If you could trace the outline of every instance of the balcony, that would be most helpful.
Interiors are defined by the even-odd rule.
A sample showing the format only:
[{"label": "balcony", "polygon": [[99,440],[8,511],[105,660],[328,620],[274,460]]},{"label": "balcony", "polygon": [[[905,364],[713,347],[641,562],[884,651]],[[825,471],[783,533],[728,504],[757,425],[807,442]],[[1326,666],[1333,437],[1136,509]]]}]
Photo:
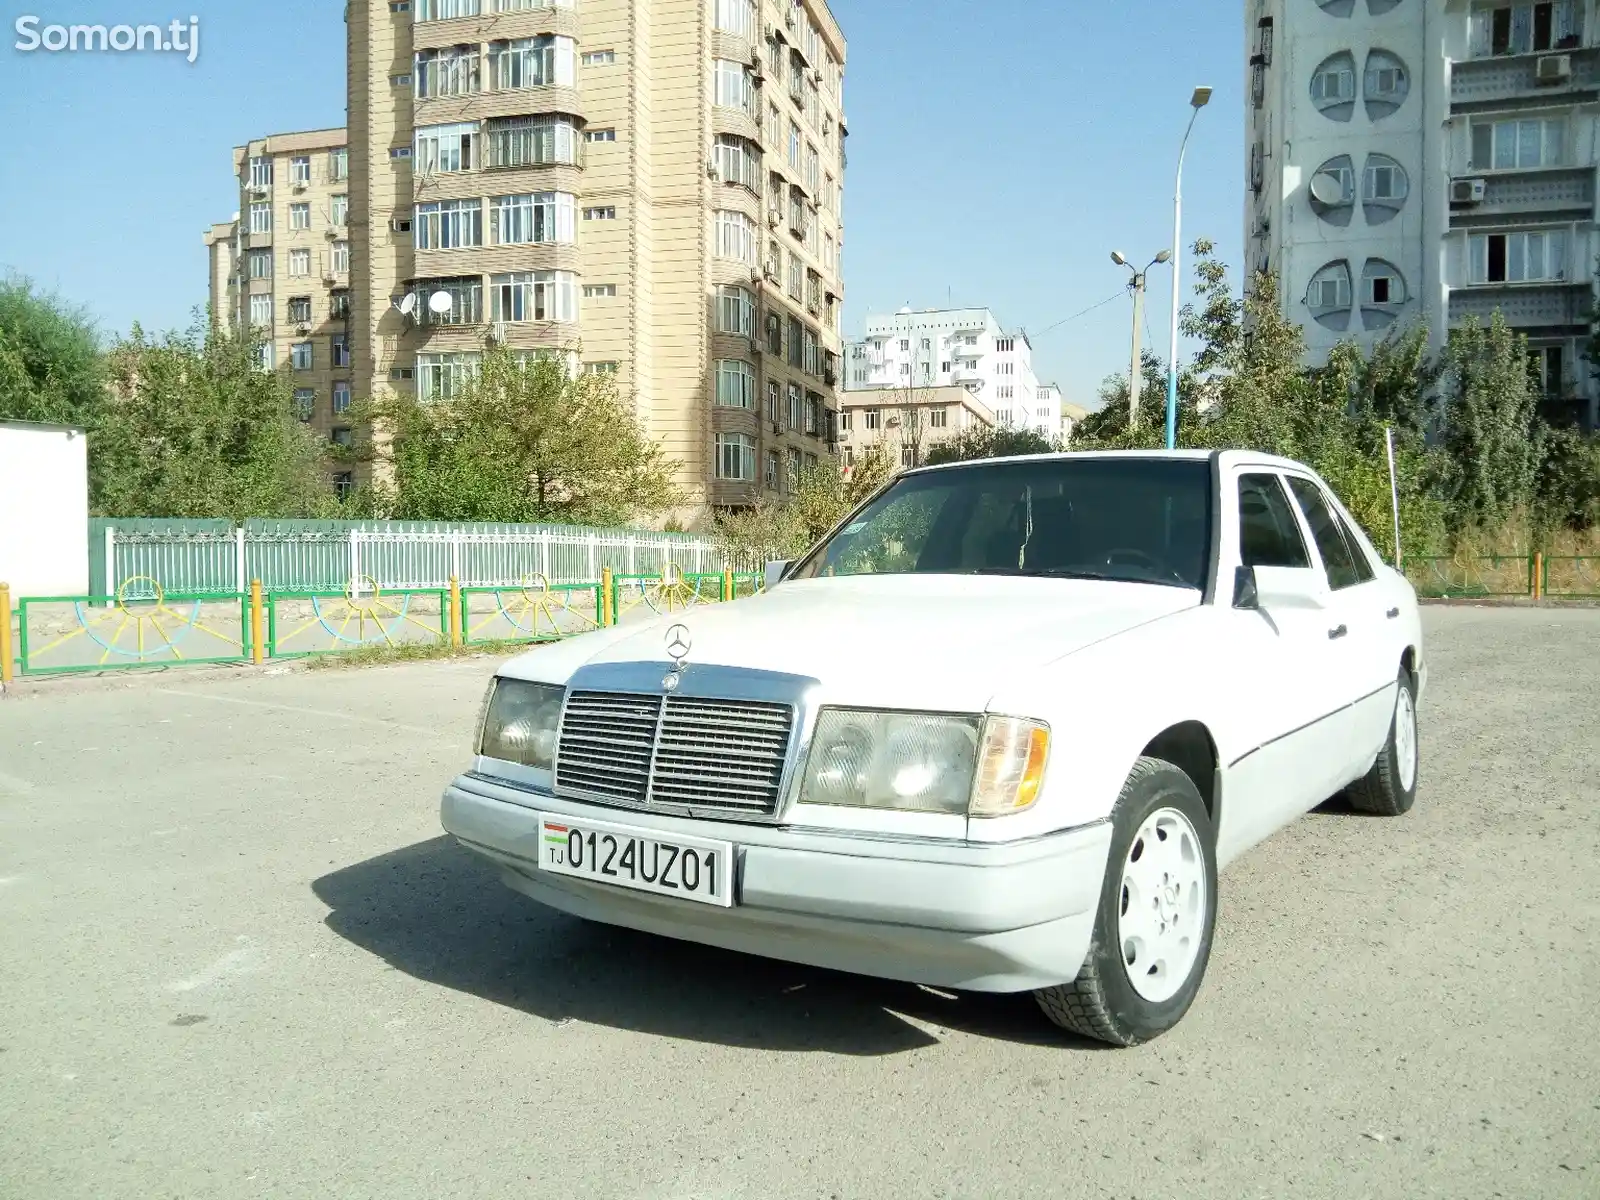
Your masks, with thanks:
[{"label": "balcony", "polygon": [[1558,331],[1563,334],[1576,329],[1587,329],[1588,315],[1592,297],[1590,283],[1586,280],[1579,282],[1555,281],[1528,283],[1494,283],[1452,288],[1449,293],[1449,319],[1452,325],[1471,316],[1486,324],[1497,309],[1502,313],[1508,324],[1524,333],[1539,330]]},{"label": "balcony", "polygon": [[1456,228],[1503,223],[1505,217],[1564,216],[1586,219],[1593,213],[1595,200],[1595,171],[1588,167],[1548,167],[1490,172],[1466,172],[1454,176],[1456,180],[1481,179],[1484,184],[1484,199],[1468,204],[1452,204],[1450,211],[1450,226]]},{"label": "balcony", "polygon": [[1451,63],[1450,98],[1452,111],[1458,113],[1490,109],[1506,109],[1589,102],[1600,96],[1600,46],[1566,48],[1543,52],[1463,60]]},{"label": "balcony", "polygon": [[950,351],[950,356],[953,360],[974,362],[982,357],[983,351],[980,346],[955,345]]},{"label": "balcony", "polygon": [[958,365],[953,368],[951,377],[953,383],[959,386],[982,388],[984,381],[975,366]]}]

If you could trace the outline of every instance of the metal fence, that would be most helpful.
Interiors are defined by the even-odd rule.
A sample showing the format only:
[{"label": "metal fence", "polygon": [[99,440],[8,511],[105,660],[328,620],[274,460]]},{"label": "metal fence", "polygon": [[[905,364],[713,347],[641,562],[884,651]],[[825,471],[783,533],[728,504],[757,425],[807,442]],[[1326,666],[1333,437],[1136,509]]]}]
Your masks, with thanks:
[{"label": "metal fence", "polygon": [[368,580],[384,590],[442,589],[452,577],[471,588],[574,584],[595,581],[606,568],[620,575],[657,575],[674,569],[686,574],[760,570],[762,563],[732,556],[714,538],[637,530],[606,530],[566,526],[456,525],[404,522],[367,523],[252,521],[238,527],[222,522],[92,521],[89,593],[111,597],[134,581],[159,581],[169,592],[196,595],[238,595],[255,579],[271,592],[306,592],[343,589],[350,580]]}]

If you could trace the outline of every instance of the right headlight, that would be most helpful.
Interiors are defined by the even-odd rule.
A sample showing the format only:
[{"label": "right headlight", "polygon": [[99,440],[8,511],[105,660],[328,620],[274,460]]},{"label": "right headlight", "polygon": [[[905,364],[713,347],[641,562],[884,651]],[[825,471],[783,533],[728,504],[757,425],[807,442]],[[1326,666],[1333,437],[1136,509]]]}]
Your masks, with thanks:
[{"label": "right headlight", "polygon": [[1010,717],[950,716],[891,711],[823,708],[818,716],[799,799],[804,804],[891,809],[989,817],[1024,811],[1037,799],[1047,757],[1049,732],[1043,724]]},{"label": "right headlight", "polygon": [[497,677],[491,685],[483,719],[479,747],[481,755],[545,771],[552,769],[559,733],[559,725],[564,693],[562,687]]}]

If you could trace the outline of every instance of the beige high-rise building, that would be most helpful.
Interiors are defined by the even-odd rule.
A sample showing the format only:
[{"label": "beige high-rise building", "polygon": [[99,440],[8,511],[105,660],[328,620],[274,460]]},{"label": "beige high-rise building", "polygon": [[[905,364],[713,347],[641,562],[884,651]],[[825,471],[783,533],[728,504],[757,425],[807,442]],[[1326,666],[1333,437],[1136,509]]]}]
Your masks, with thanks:
[{"label": "beige high-rise building", "polygon": [[833,452],[840,336],[844,122],[841,103],[845,40],[822,0],[350,0],[348,5],[351,196],[352,342],[358,394],[413,388],[423,400],[450,395],[492,337],[517,351],[564,354],[573,370],[614,373],[650,436],[683,465],[681,482],[697,504],[743,505],[784,489],[791,469]]},{"label": "beige high-rise building", "polygon": [[206,234],[213,320],[231,329],[255,328],[263,333],[262,366],[289,372],[300,416],[335,442],[348,443],[351,437],[348,414],[354,392],[350,338],[350,182],[344,128],[269,135],[233,149],[240,201],[234,221],[213,226]]}]

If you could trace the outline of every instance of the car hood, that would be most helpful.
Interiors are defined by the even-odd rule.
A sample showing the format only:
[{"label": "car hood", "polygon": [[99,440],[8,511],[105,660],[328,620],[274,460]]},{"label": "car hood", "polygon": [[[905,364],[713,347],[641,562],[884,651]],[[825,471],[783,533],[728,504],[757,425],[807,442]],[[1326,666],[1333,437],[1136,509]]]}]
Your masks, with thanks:
[{"label": "car hood", "polygon": [[635,662],[668,663],[664,633],[679,622],[690,631],[689,665],[718,664],[815,678],[821,685],[818,702],[981,712],[996,691],[1021,681],[1018,676],[1094,644],[1200,604],[1199,591],[1155,585],[1010,577],[898,575],[788,581],[769,593],[727,604],[707,604],[646,622],[628,623],[524,655],[505,666],[502,674],[562,684],[584,665]]}]

